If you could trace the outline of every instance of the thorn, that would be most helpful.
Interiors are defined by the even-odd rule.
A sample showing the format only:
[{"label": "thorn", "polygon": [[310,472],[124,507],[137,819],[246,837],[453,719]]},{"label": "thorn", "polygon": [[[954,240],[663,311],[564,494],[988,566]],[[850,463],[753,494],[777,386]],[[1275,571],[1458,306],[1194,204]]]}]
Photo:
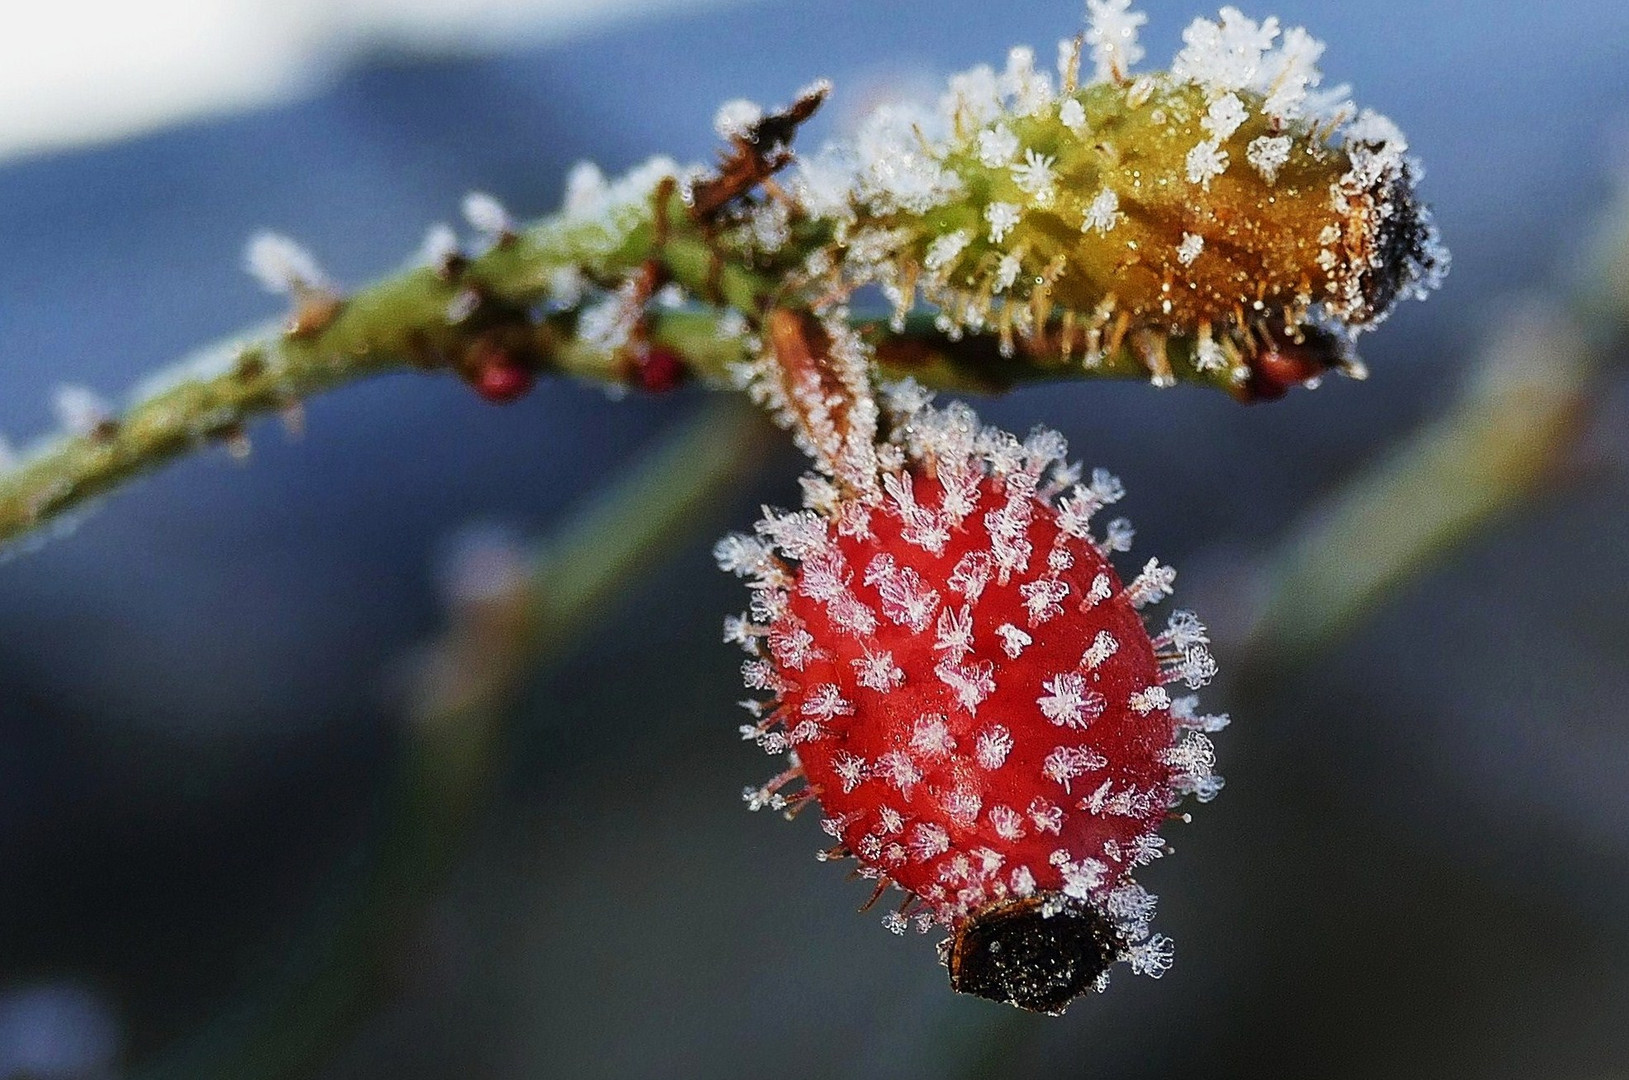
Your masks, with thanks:
[{"label": "thorn", "polygon": [[344,305],[344,301],[340,296],[325,289],[312,289],[297,283],[292,290],[294,305],[290,318],[285,327],[286,336],[297,339],[315,336],[328,328],[338,316]]},{"label": "thorn", "polygon": [[242,424],[232,424],[220,431],[219,436],[225,448],[234,461],[241,463],[247,461],[251,454],[252,448],[251,442]]},{"label": "thorn", "polygon": [[464,197],[461,208],[465,218],[473,228],[490,239],[494,247],[506,247],[512,245],[519,236],[513,219],[501,202],[489,194],[481,192],[471,192]]},{"label": "thorn", "polygon": [[263,352],[257,347],[246,347],[239,350],[233,369],[233,375],[241,382],[247,382],[258,378],[266,372],[267,364]]},{"label": "thorn", "polygon": [[428,229],[420,247],[416,262],[431,269],[442,281],[450,281],[459,275],[468,263],[468,258],[462,253],[455,231],[444,222],[438,222]]},{"label": "thorn", "polygon": [[291,400],[282,406],[278,414],[286,433],[290,440],[298,440],[304,437],[305,431],[305,412],[303,404],[297,400]]}]

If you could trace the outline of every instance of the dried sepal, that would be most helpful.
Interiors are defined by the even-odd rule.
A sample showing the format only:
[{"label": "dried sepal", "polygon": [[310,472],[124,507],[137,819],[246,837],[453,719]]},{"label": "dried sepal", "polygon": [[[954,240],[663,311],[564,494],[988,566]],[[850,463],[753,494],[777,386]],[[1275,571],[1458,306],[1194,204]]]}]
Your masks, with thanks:
[{"label": "dried sepal", "polygon": [[727,103],[714,124],[728,145],[720,154],[717,172],[694,181],[687,198],[697,220],[710,221],[729,203],[763,183],[793,160],[791,144],[798,128],[811,117],[830,93],[830,84],[821,80],[802,90],[791,105],[766,114],[750,102],[738,101]]}]

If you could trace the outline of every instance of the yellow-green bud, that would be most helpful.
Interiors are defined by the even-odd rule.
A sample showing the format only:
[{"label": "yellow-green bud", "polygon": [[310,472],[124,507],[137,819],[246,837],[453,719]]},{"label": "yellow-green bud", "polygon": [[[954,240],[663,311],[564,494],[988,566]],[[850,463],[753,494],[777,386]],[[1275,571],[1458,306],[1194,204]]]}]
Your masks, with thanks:
[{"label": "yellow-green bud", "polygon": [[1129,77],[1123,70],[1141,18],[1112,2],[1093,6],[1092,42],[1101,81],[1076,87],[1079,42],[1061,48],[1062,91],[1034,67],[1029,50],[1014,50],[1004,75],[982,67],[955,79],[937,114],[885,109],[867,122],[852,147],[806,164],[799,189],[813,215],[833,218],[842,258],[832,262],[846,287],[880,284],[902,317],[920,295],[940,309],[947,332],[999,330],[1005,343],[1040,336],[1091,364],[1128,342],[1140,352],[1157,382],[1171,381],[1167,349],[1173,339],[1193,366],[1249,375],[1248,357],[1277,343],[1300,341],[1309,324],[1331,343],[1383,318],[1399,296],[1429,290],[1447,266],[1428,212],[1414,197],[1414,172],[1401,132],[1382,116],[1311,99],[1321,45],[1294,29],[1275,50],[1276,19],[1258,24],[1226,8],[1219,23],[1196,20],[1170,72]]}]

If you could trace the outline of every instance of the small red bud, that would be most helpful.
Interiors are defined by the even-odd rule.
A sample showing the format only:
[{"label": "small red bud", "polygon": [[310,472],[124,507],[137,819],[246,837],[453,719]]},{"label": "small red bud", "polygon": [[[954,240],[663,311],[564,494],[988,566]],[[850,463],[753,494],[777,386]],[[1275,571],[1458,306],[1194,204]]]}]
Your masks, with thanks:
[{"label": "small red bud", "polygon": [[536,383],[536,374],[504,350],[494,348],[481,350],[478,364],[466,380],[483,399],[496,404],[510,403],[526,395]]},{"label": "small red bud", "polygon": [[649,348],[639,362],[637,369],[637,380],[640,387],[646,391],[662,393],[674,390],[685,381],[687,370],[683,361],[675,351],[659,345],[654,345]]},{"label": "small red bud", "polygon": [[1294,386],[1313,385],[1332,368],[1342,364],[1342,343],[1334,334],[1312,327],[1303,327],[1297,341],[1281,329],[1268,330],[1268,342],[1248,358],[1249,378],[1242,387],[1244,400],[1251,402],[1279,400]]}]

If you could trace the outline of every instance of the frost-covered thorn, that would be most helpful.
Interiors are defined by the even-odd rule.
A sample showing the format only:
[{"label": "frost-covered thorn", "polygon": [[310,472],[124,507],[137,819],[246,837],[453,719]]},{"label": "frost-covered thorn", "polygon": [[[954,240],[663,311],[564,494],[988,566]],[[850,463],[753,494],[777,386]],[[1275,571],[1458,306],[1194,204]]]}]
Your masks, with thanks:
[{"label": "frost-covered thorn", "polygon": [[1181,681],[1191,689],[1198,689],[1207,684],[1217,673],[1217,663],[1206,648],[1195,645],[1179,655],[1161,660],[1162,667],[1161,681],[1166,684]]},{"label": "frost-covered thorn", "polygon": [[1157,652],[1172,648],[1179,652],[1184,652],[1196,646],[1210,644],[1207,628],[1194,612],[1187,610],[1176,610],[1169,615],[1166,629],[1154,637],[1152,642]]},{"label": "frost-covered thorn", "polygon": [[113,408],[104,399],[88,388],[77,384],[63,384],[53,392],[52,407],[59,424],[67,433],[81,438],[108,439],[118,432],[118,424]]},{"label": "frost-covered thorn", "polygon": [[487,338],[480,338],[469,347],[458,372],[480,397],[494,404],[506,404],[522,398],[535,386],[537,375],[535,369],[523,360],[514,350]]},{"label": "frost-covered thorn", "polygon": [[1139,28],[1147,22],[1147,15],[1130,10],[1131,0],[1087,0],[1089,24],[1084,40],[1090,45],[1095,67],[1095,81],[1125,82],[1132,68],[1144,55],[1145,51],[1137,42]]},{"label": "frost-covered thorn", "polygon": [[1171,594],[1176,574],[1174,568],[1160,564],[1157,559],[1150,559],[1136,578],[1126,588],[1126,595],[1134,607],[1140,608],[1158,602]]},{"label": "frost-covered thorn", "polygon": [[1123,955],[1134,973],[1158,979],[1172,966],[1174,950],[1172,941],[1164,935],[1155,934],[1145,942],[1126,948]]},{"label": "frost-covered thorn", "polygon": [[1078,108],[1078,101],[1072,96],[1079,86],[1079,75],[1080,63],[1085,43],[1085,31],[1071,38],[1061,39],[1058,43],[1058,56],[1057,63],[1061,84],[1061,91],[1065,98],[1065,105],[1070,101],[1075,101]]},{"label": "frost-covered thorn", "polygon": [[831,91],[830,84],[822,79],[804,88],[790,106],[766,113],[751,114],[757,107],[748,102],[731,102],[719,111],[714,124],[728,145],[721,151],[717,171],[691,182],[684,193],[692,215],[699,221],[710,222],[728,205],[763,183],[794,160],[791,145],[798,128],[815,112]]},{"label": "frost-covered thorn", "polygon": [[1125,552],[1131,550],[1134,541],[1135,531],[1130,521],[1122,516],[1110,520],[1105,527],[1103,536],[1096,546],[1102,553]]},{"label": "frost-covered thorn", "polygon": [[[1180,727],[1203,731],[1211,730],[1219,730],[1227,725],[1228,719],[1225,715],[1217,717],[1199,716],[1198,711],[1198,698],[1192,694],[1172,700],[1169,710],[1173,723]],[[1208,727],[1213,720],[1216,724],[1214,729]]]},{"label": "frost-covered thorn", "polygon": [[1176,386],[1176,378],[1168,354],[1168,339],[1164,333],[1152,329],[1136,331],[1131,338],[1134,349],[1149,373],[1150,384],[1161,389]]},{"label": "frost-covered thorn", "polygon": [[732,99],[721,105],[714,117],[714,129],[719,138],[727,141],[738,140],[751,141],[754,128],[762,121],[764,114],[762,107],[748,99]]},{"label": "frost-covered thorn", "polygon": [[515,221],[500,201],[490,194],[476,191],[466,194],[461,203],[462,214],[470,226],[495,246],[505,246],[514,242],[518,234]]},{"label": "frost-covered thorn", "polygon": [[310,291],[329,290],[330,286],[314,258],[307,249],[282,234],[266,231],[253,235],[245,247],[245,267],[267,291],[280,294],[291,294],[301,290]]},{"label": "frost-covered thorn", "polygon": [[467,259],[462,252],[456,232],[452,227],[444,222],[437,222],[429,227],[414,259],[415,264],[429,268],[444,280],[449,281],[456,277],[467,263]]},{"label": "frost-covered thorn", "polygon": [[325,277],[313,256],[295,241],[278,233],[264,231],[252,236],[245,249],[244,266],[268,292],[289,295],[293,304],[293,315],[286,331],[292,336],[299,337],[316,333],[327,327],[339,313],[342,301],[337,291]]}]

